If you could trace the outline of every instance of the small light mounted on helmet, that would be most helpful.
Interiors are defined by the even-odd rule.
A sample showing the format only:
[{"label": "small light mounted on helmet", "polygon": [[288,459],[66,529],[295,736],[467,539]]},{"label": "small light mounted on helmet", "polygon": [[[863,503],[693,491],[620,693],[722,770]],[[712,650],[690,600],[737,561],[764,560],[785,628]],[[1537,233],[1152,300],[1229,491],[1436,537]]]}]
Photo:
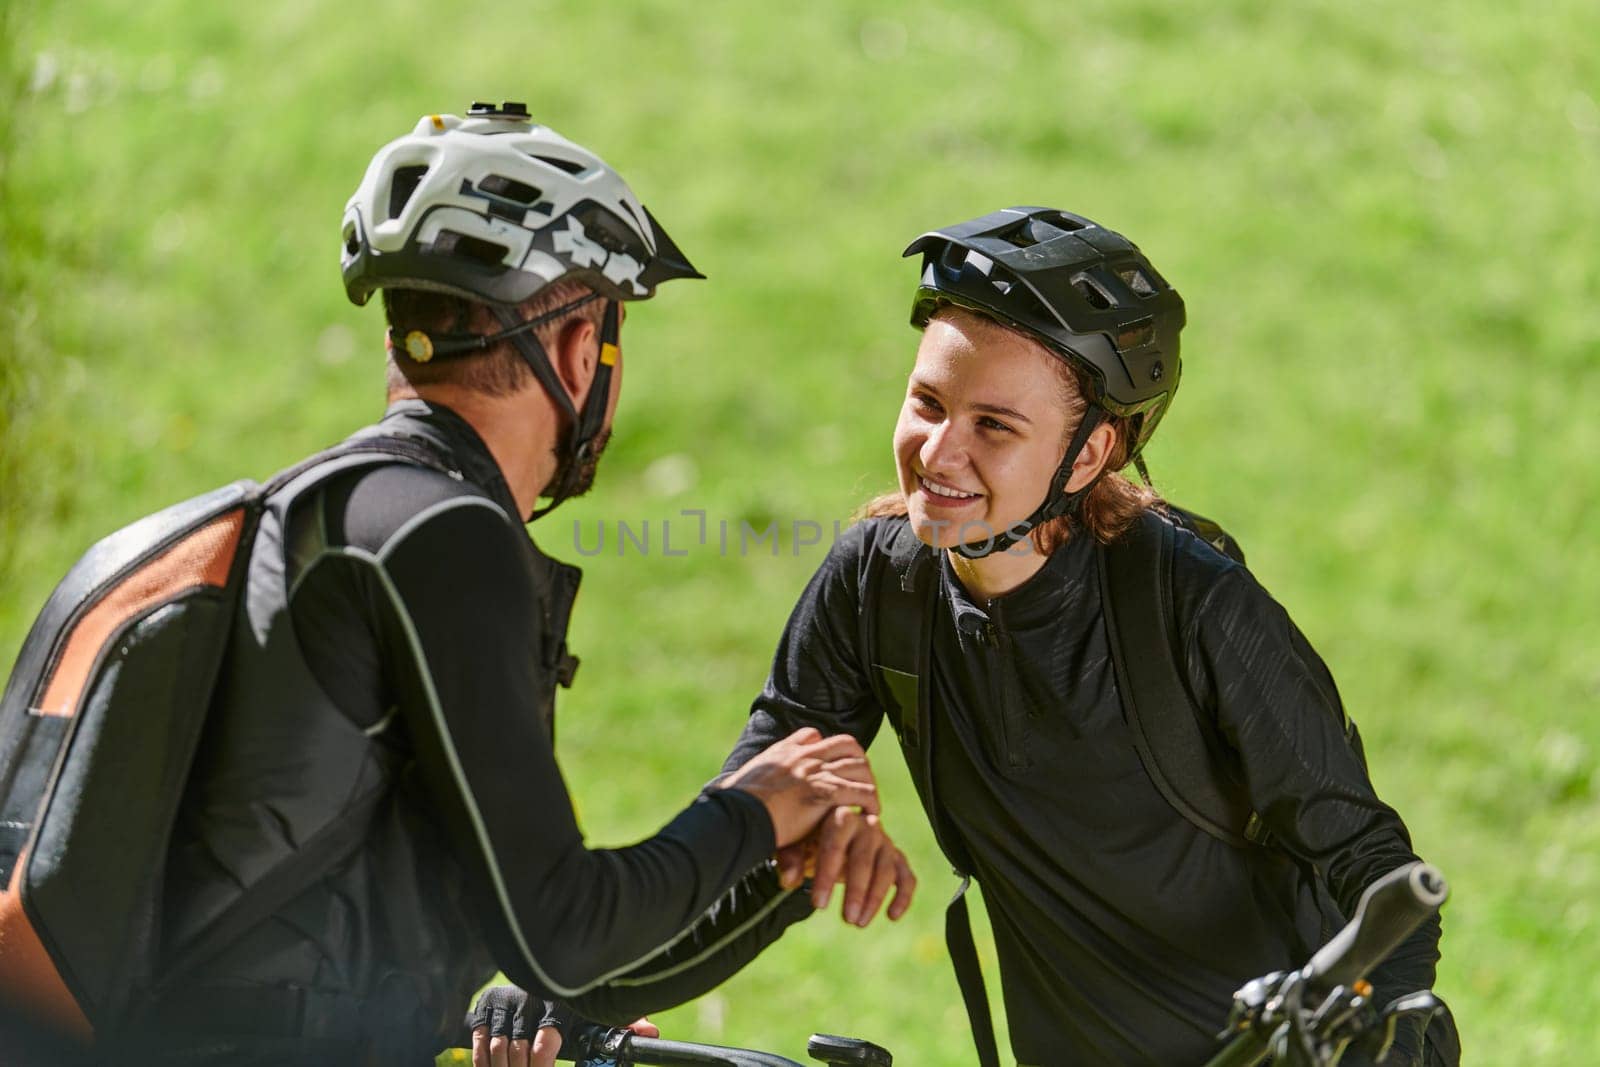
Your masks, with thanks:
[{"label": "small light mounted on helmet", "polygon": [[506,101],[499,105],[475,101],[467,109],[467,117],[506,119],[516,121],[531,122],[531,117],[525,102]]}]

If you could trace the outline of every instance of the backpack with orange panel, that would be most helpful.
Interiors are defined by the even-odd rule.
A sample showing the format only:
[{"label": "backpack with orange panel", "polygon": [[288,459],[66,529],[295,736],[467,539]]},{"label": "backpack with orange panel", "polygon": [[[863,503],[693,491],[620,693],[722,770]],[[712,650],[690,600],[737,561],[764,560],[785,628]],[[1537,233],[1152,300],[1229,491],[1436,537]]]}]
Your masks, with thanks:
[{"label": "backpack with orange panel", "polygon": [[261,484],[242,480],[147,516],[99,541],[83,555],[53,592],[30,630],[0,701],[0,1015],[91,1042],[96,1032],[111,1032],[162,974],[160,938],[162,880],[171,833],[228,644],[257,524],[268,498],[296,482],[299,490],[356,465],[401,461],[446,469],[426,448],[405,438],[356,436]]}]

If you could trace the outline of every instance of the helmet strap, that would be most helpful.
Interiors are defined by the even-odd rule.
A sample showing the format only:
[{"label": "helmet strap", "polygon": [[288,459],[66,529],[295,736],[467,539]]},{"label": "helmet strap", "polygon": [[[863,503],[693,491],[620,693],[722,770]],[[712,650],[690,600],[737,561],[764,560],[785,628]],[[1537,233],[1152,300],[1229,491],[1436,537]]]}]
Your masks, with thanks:
[{"label": "helmet strap", "polygon": [[596,370],[582,409],[576,407],[536,336],[528,331],[514,331],[509,328],[516,315],[509,309],[495,308],[495,314],[507,328],[504,335],[513,343],[547,392],[567,416],[567,434],[562,449],[562,479],[547,492],[550,502],[530,515],[528,522],[542,517],[577,492],[584,468],[592,457],[603,430],[610,393],[610,383],[619,352],[620,313],[617,301],[608,299],[602,321]]},{"label": "helmet strap", "polygon": [[[506,328],[495,334],[453,333],[428,334],[424,331],[408,331],[403,335],[392,326],[388,331],[388,339],[392,348],[422,362],[436,358],[478,353],[501,341],[515,338],[551,321],[561,318],[602,297],[598,292],[592,292],[532,318],[524,319],[508,311],[504,315],[501,308],[494,308],[496,317]],[[426,351],[421,355],[413,354],[410,345],[414,335],[419,335]]]},{"label": "helmet strap", "polygon": [[954,550],[968,559],[979,559],[1012,547],[1039,525],[1064,515],[1078,514],[1082,501],[1092,489],[1099,476],[1078,490],[1069,493],[1064,489],[1072,474],[1075,462],[1093,431],[1109,418],[1109,413],[1099,405],[1091,403],[1087,407],[1061,462],[1052,478],[1047,496],[1029,517],[981,541],[957,545]]}]

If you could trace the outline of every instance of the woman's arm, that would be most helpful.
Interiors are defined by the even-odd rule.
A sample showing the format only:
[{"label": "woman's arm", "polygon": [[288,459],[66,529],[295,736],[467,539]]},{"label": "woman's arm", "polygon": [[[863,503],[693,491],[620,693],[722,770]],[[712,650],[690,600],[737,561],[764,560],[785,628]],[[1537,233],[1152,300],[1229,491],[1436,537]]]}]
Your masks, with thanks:
[{"label": "woman's arm", "polygon": [[[1283,849],[1317,867],[1341,910],[1349,916],[1365,887],[1387,872],[1415,859],[1408,830],[1398,814],[1377,796],[1366,768],[1359,737],[1352,726],[1347,738],[1343,706],[1329,670],[1282,608],[1243,568],[1229,568],[1196,597],[1192,612],[1184,612],[1184,578],[1177,581],[1180,617],[1188,616],[1184,635],[1189,681],[1200,706],[1215,709],[1218,727],[1237,753],[1250,799]],[[1440,923],[1435,916],[1397,949],[1371,977],[1382,998],[1431,987],[1439,954]],[[1415,1052],[1415,1034],[1401,1039],[1401,1051]]]}]

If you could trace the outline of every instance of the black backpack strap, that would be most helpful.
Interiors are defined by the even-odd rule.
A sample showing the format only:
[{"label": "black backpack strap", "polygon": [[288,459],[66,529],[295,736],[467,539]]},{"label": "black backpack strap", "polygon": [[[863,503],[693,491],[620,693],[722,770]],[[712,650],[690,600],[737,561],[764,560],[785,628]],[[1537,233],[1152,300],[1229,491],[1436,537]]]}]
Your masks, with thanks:
[{"label": "black backpack strap", "polygon": [[1223,555],[1242,565],[1247,563],[1243,549],[1228,531],[1215,521],[1197,513],[1167,502],[1163,505],[1167,518],[1191,531]]},{"label": "black backpack strap", "polygon": [[1222,772],[1214,747],[1221,739],[1209,739],[1182,675],[1176,646],[1171,579],[1175,528],[1155,512],[1147,512],[1114,544],[1096,546],[1103,608],[1118,689],[1136,749],[1153,782],[1171,806],[1196,827],[1226,843],[1243,847],[1261,838],[1262,826],[1240,788]]},{"label": "black backpack strap", "polygon": [[354,853],[366,838],[372,819],[389,794],[386,789],[376,788],[306,841],[305,845],[270,871],[217,920],[162,966],[152,1001],[176,987],[221,952],[229,948],[253,928],[272,917],[334,867]]},{"label": "black backpack strap", "polygon": [[381,427],[372,427],[309,457],[297,464],[278,473],[266,483],[262,496],[270,496],[286,488],[306,473],[347,457],[359,456],[388,457],[398,461],[424,467],[459,478],[461,473],[452,467],[439,448],[418,438],[383,433]]},{"label": "black backpack strap", "polygon": [[897,524],[887,538],[887,542],[869,553],[862,608],[866,656],[879,696],[908,751],[920,748],[922,723],[926,722],[924,670],[931,646],[931,628],[938,583],[932,553],[906,524]]},{"label": "black backpack strap", "polygon": [[945,928],[946,943],[969,1020],[980,1067],[1000,1067],[997,1041],[966,902],[966,894],[970,884],[970,877],[963,876],[961,884],[947,908]]},{"label": "black backpack strap", "polygon": [[[897,728],[908,761],[928,760],[926,729],[930,721],[928,665],[931,657],[933,623],[938,591],[937,557],[917,538],[909,523],[900,523],[888,528],[885,542],[869,552],[862,605],[865,648],[879,696]],[[945,925],[946,943],[971,1028],[980,1067],[1000,1067],[996,1037],[966,901],[972,863],[959,842],[952,839],[953,830],[942,827],[926,762],[919,784],[939,844],[963,881],[947,909]]]}]

